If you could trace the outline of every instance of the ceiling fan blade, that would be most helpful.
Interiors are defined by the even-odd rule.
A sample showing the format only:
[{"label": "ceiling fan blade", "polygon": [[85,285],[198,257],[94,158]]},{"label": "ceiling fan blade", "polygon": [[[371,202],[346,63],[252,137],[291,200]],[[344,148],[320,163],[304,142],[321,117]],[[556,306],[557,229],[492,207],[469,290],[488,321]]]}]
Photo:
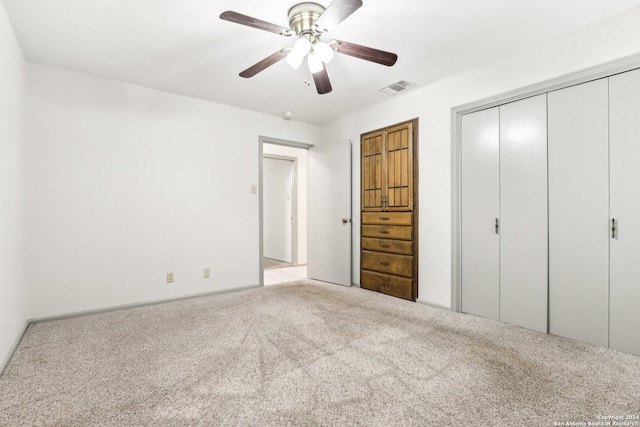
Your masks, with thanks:
[{"label": "ceiling fan blade", "polygon": [[364,4],[361,0],[334,0],[327,8],[317,20],[315,23],[320,31],[328,31],[332,29],[343,21]]},{"label": "ceiling fan blade", "polygon": [[325,94],[331,92],[332,90],[331,84],[328,76],[326,68],[323,63],[323,68],[321,71],[312,74],[314,81],[318,94]]},{"label": "ceiling fan blade", "polygon": [[254,76],[267,68],[283,59],[287,56],[287,52],[283,49],[278,51],[245,70],[240,73],[239,75],[244,78],[249,78]]},{"label": "ceiling fan blade", "polygon": [[396,62],[398,58],[396,54],[352,43],[335,40],[334,51],[342,54],[355,57],[388,66],[393,66]]},{"label": "ceiling fan blade", "polygon": [[220,19],[232,22],[266,31],[285,36],[293,35],[290,29],[274,24],[255,18],[231,11],[225,11],[220,15]]}]

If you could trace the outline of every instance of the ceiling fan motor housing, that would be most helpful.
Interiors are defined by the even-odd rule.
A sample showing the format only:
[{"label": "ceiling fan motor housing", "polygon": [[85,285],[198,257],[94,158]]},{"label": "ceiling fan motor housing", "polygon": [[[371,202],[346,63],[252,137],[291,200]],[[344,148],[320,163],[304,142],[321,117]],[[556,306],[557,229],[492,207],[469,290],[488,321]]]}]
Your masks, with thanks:
[{"label": "ceiling fan motor housing", "polygon": [[316,21],[322,14],[326,10],[323,6],[316,3],[312,3],[301,3],[294,6],[290,9],[288,14],[289,20],[289,27],[294,31],[296,35],[300,36],[304,35],[315,36],[313,26]]}]

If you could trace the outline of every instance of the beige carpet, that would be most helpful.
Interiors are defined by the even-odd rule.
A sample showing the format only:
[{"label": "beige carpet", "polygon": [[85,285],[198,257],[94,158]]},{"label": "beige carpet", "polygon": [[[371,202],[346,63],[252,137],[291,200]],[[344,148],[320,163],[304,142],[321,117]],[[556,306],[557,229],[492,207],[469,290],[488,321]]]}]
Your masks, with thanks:
[{"label": "beige carpet", "polygon": [[0,426],[375,426],[530,426],[552,426],[554,422],[596,422],[601,415],[640,415],[640,358],[471,316],[456,314],[362,290],[308,281],[32,325],[0,381]]}]

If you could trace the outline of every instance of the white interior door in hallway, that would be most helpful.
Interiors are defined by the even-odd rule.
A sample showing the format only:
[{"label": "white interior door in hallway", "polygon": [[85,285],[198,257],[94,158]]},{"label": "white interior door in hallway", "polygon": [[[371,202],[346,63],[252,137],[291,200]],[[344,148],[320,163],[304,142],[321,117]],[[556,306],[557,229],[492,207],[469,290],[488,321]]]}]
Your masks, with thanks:
[{"label": "white interior door in hallway", "polygon": [[263,159],[263,211],[264,233],[264,256],[271,259],[292,263],[292,200],[293,178],[293,162],[289,160],[283,160],[274,158],[265,157]]}]

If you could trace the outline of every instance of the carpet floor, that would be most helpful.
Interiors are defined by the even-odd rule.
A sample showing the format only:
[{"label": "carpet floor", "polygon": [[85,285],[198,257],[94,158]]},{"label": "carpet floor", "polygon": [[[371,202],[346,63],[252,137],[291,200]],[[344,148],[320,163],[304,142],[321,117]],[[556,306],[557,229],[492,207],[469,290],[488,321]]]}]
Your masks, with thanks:
[{"label": "carpet floor", "polygon": [[552,426],[556,423],[595,423],[603,416],[640,415],[640,358],[626,354],[469,315],[457,314],[355,288],[305,281],[31,325],[0,380],[0,426],[470,426]]}]

